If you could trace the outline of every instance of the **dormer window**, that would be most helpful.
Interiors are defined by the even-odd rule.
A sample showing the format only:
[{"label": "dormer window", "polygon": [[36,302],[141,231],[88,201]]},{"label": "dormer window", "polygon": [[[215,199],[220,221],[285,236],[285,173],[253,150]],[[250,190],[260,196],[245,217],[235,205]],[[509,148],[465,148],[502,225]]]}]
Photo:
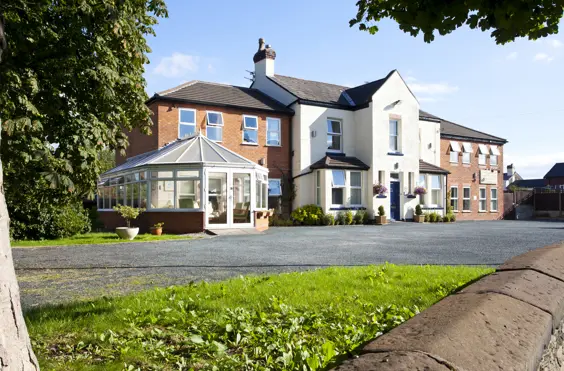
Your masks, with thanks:
[{"label": "dormer window", "polygon": [[258,145],[258,116],[251,116],[243,115],[243,144]]},{"label": "dormer window", "polygon": [[328,151],[335,152],[342,152],[342,121],[335,119],[327,119],[327,147]]},{"label": "dormer window", "polygon": [[222,142],[223,120],[222,113],[218,112],[207,111],[207,121],[206,134],[209,139],[216,142]]},{"label": "dormer window", "polygon": [[194,135],[196,132],[196,110],[190,109],[179,109],[179,120],[178,137],[181,138]]}]

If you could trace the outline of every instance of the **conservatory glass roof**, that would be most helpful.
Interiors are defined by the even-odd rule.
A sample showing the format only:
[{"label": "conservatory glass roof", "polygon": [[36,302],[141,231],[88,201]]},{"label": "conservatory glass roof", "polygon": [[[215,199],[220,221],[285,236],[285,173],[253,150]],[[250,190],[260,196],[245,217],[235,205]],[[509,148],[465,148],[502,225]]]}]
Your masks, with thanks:
[{"label": "conservatory glass roof", "polygon": [[266,169],[226,148],[210,140],[201,134],[190,137],[176,140],[156,150],[141,154],[130,158],[124,163],[108,171],[101,175],[103,179],[115,173],[126,171],[131,169],[149,165],[154,165],[195,164],[193,165],[212,164],[217,166],[234,167],[241,167]]}]

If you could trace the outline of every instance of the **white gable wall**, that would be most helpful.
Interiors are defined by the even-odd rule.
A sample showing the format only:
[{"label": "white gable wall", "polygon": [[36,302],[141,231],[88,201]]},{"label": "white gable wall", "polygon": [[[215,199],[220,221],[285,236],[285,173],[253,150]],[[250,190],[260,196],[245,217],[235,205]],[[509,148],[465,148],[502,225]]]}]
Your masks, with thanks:
[{"label": "white gable wall", "polygon": [[259,67],[260,62],[255,65],[255,80],[253,84],[252,83],[252,88],[257,89],[268,95],[278,101],[287,106],[294,102],[296,99],[296,97],[268,78],[264,73]]},{"label": "white gable wall", "polygon": [[440,167],[440,123],[433,122],[420,120],[419,122],[420,144],[420,158],[424,161],[435,165]]}]

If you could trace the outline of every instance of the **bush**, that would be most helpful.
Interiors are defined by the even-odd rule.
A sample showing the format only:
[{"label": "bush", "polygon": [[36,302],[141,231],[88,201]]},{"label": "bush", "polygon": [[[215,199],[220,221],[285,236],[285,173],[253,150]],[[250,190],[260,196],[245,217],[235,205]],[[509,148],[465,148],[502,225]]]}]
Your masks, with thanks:
[{"label": "bush", "polygon": [[450,222],[456,222],[456,216],[453,212],[453,214],[450,214]]},{"label": "bush", "polygon": [[358,210],[355,214],[354,216],[354,220],[356,224],[364,224],[366,219],[367,219],[367,215],[366,211],[362,210]]},{"label": "bush", "polygon": [[354,218],[352,211],[348,210],[347,212],[346,210],[345,217],[346,218],[345,220],[347,225],[349,225],[353,224]]},{"label": "bush", "polygon": [[319,225],[322,221],[323,215],[323,211],[320,206],[315,205],[311,204],[309,205],[305,205],[292,211],[291,215],[291,219],[295,221],[295,222],[299,224],[312,225]]},{"label": "bush", "polygon": [[131,221],[137,219],[137,218],[141,213],[145,211],[145,209],[143,208],[136,208],[129,206],[122,205],[118,204],[118,205],[113,207],[113,209],[125,219],[127,227],[130,228],[131,226]]},{"label": "bush", "polygon": [[11,213],[10,234],[12,239],[19,240],[31,240],[54,239],[70,237],[79,234],[91,232],[91,222],[87,211],[82,207],[82,201],[77,201],[73,202],[69,201],[66,205],[58,206],[48,203],[41,204],[33,203],[22,203]]},{"label": "bush", "polygon": [[433,212],[429,214],[429,222],[434,223],[439,222],[443,219],[442,218],[438,213],[434,212]]},{"label": "bush", "polygon": [[269,220],[269,226],[293,226],[294,224],[292,220],[283,218],[278,215],[273,215]]},{"label": "bush", "polygon": [[444,215],[442,219],[443,222],[448,223],[450,222],[450,215],[448,214],[446,215]]},{"label": "bush", "polygon": [[385,210],[383,205],[381,205],[380,207],[379,205],[378,211],[378,215],[381,216],[385,216]]},{"label": "bush", "polygon": [[346,224],[347,217],[345,213],[343,212],[339,212],[337,215],[336,220],[337,220],[339,225],[346,225],[347,223]]},{"label": "bush", "polygon": [[419,216],[423,214],[422,210],[421,205],[417,204],[419,205],[416,205],[415,211],[415,215]]},{"label": "bush", "polygon": [[323,225],[327,226],[331,226],[335,224],[335,219],[333,215],[331,214],[325,214],[323,217]]},{"label": "bush", "polygon": [[430,222],[430,215],[429,213],[425,213],[424,216],[424,222]]}]

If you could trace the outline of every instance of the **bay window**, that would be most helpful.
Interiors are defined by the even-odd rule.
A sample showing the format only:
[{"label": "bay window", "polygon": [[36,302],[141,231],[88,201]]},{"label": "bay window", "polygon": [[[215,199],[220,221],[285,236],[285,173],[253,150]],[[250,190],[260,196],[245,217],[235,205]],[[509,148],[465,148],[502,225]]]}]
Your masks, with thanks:
[{"label": "bay window", "polygon": [[[417,183],[417,186],[427,189],[426,184],[426,178],[425,174],[420,174],[419,177],[419,179]],[[426,199],[425,195],[421,194],[420,197],[420,203],[424,205],[426,204],[425,199]]]},{"label": "bay window", "polygon": [[361,185],[362,183],[362,179],[361,172],[354,172],[350,171],[350,205],[362,205],[362,189]]},{"label": "bay window", "polygon": [[327,119],[327,150],[335,152],[342,152],[342,121],[335,119]]},{"label": "bay window", "polygon": [[437,175],[430,175],[431,185],[431,204],[434,205],[441,205],[442,203],[442,197],[441,176]]},{"label": "bay window", "polygon": [[247,144],[258,145],[258,116],[251,116],[243,115],[243,144]]},{"label": "bay window", "polygon": [[316,173],[316,204],[319,206],[321,206],[321,171],[317,170]]},{"label": "bay window", "polygon": [[344,205],[345,178],[345,170],[332,170],[332,205],[339,206]]}]

